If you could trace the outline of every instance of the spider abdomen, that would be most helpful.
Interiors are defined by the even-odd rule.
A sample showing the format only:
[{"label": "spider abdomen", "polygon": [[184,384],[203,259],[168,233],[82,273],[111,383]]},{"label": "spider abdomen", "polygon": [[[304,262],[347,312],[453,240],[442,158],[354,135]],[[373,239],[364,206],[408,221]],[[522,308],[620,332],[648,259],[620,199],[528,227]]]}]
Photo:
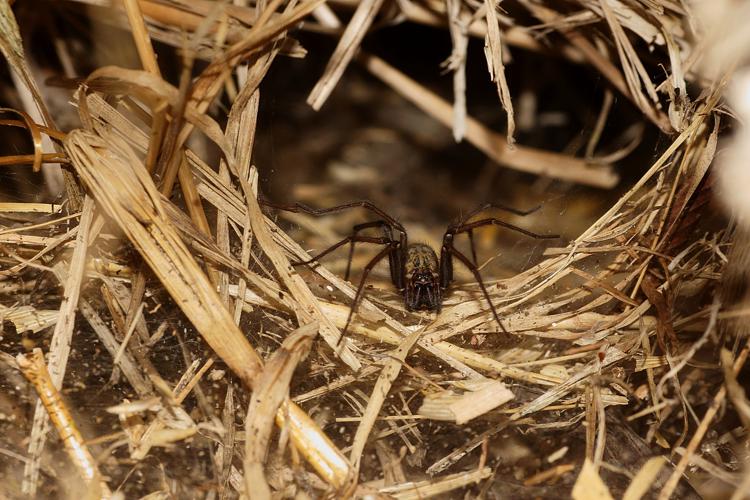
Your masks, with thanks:
[{"label": "spider abdomen", "polygon": [[405,278],[404,299],[407,310],[417,310],[440,311],[442,300],[442,294],[439,277],[439,262],[435,251],[427,245],[418,243],[409,245],[406,254],[406,261],[404,267]]}]

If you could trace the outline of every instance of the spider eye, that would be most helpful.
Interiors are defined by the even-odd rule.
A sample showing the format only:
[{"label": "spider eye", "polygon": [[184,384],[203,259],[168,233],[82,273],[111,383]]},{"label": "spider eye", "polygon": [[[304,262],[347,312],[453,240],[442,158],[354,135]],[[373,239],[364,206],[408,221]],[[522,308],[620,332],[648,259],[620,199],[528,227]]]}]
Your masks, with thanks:
[{"label": "spider eye", "polygon": [[429,286],[433,285],[435,281],[431,273],[415,273],[413,277],[413,282],[415,286]]}]

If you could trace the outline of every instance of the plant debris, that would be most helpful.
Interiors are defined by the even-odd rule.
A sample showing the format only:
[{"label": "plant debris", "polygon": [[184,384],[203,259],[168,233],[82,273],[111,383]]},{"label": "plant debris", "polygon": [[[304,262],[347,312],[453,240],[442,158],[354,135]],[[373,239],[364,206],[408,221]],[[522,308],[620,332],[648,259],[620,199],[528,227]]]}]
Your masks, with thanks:
[{"label": "plant debris", "polygon": [[[27,1],[2,4],[0,47],[10,67],[0,128],[14,151],[0,159],[7,187],[0,190],[0,497],[160,498],[454,498],[743,498],[750,491],[747,296],[750,221],[740,186],[745,186],[747,49],[732,1],[602,0],[409,1],[284,1],[70,0],[37,14]],[[343,337],[357,285],[341,277],[362,268],[365,254],[340,252],[307,264],[313,254],[348,236],[361,211],[318,217],[264,208],[267,194],[324,208],[365,194],[415,226],[414,235],[432,244],[446,208],[487,201],[459,193],[461,183],[477,196],[544,205],[522,223],[564,233],[564,242],[519,243],[491,228],[473,235],[471,250],[498,256],[479,264],[490,300],[502,319],[502,332],[471,273],[460,274],[437,315],[408,310],[379,267]],[[404,29],[428,55],[442,61],[452,99],[439,86],[420,80],[420,61],[384,49]],[[313,82],[284,65],[290,59],[321,61]],[[577,90],[570,68],[597,80],[597,98]],[[297,93],[281,118],[268,119],[264,111],[283,99],[285,88]],[[454,178],[437,166],[451,139],[467,144],[450,151]],[[294,143],[273,158],[273,129]],[[428,204],[432,219],[415,215],[414,200]],[[40,26],[51,31],[49,44],[30,38]],[[324,150],[336,151],[336,161],[321,162]],[[544,68],[517,62],[530,54]],[[307,181],[298,172],[316,164]],[[84,38],[68,25],[91,30]],[[430,40],[451,42],[447,52]],[[475,79],[479,62],[485,87]]]}]

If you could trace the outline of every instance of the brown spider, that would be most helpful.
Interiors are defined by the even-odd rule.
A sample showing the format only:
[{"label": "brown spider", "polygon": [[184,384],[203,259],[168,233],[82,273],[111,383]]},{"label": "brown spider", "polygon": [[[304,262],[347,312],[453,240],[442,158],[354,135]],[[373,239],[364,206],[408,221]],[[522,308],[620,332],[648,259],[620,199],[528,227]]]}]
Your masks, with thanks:
[{"label": "brown spider", "polygon": [[[341,332],[343,337],[364,294],[364,286],[370,272],[383,258],[388,257],[392,283],[403,296],[406,309],[440,312],[444,294],[453,280],[453,258],[457,259],[472,272],[484,295],[500,328],[507,333],[491,300],[479,272],[473,238],[473,229],[490,225],[498,225],[537,239],[556,239],[559,235],[540,235],[493,217],[485,218],[471,222],[467,221],[485,210],[493,208],[524,216],[538,210],[539,206],[527,211],[523,211],[497,204],[486,204],[481,206],[449,225],[444,235],[439,258],[431,247],[422,243],[409,244],[406,230],[399,222],[369,201],[356,201],[328,208],[316,209],[303,204],[283,205],[261,200],[262,204],[278,209],[295,213],[304,213],[317,216],[339,212],[353,208],[362,207],[374,213],[380,219],[355,225],[350,235],[308,260],[292,264],[296,266],[310,264],[348,243],[350,247],[345,279],[349,279],[350,270],[355,243],[369,243],[383,245],[379,253],[372,258],[364,269],[345,326]],[[472,260],[454,247],[455,236],[465,232],[469,238]],[[358,233],[369,228],[382,229],[383,237],[364,236]]]}]

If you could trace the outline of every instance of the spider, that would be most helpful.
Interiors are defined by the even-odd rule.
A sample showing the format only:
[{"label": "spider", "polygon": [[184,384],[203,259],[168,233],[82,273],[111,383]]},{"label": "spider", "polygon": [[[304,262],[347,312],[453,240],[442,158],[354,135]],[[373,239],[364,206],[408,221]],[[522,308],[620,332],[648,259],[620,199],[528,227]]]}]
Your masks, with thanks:
[{"label": "spider", "polygon": [[[497,323],[503,332],[507,333],[490,298],[479,271],[473,237],[473,230],[484,226],[495,225],[504,227],[536,239],[557,239],[560,235],[541,235],[516,226],[495,217],[489,217],[467,222],[474,217],[491,208],[502,210],[516,215],[525,216],[538,210],[541,206],[525,211],[498,204],[488,203],[477,208],[449,225],[444,235],[439,257],[433,248],[423,243],[409,243],[406,230],[397,220],[369,201],[356,201],[327,208],[315,209],[299,202],[292,205],[275,204],[266,200],[260,200],[263,205],[293,213],[303,213],[315,216],[331,214],[355,208],[364,208],[375,214],[379,219],[354,225],[351,234],[308,260],[293,262],[295,266],[311,264],[346,244],[350,245],[345,280],[349,279],[355,243],[382,244],[382,248],[365,266],[342,333],[343,338],[364,295],[364,287],[370,272],[384,258],[388,258],[391,282],[403,297],[407,311],[422,310],[440,313],[444,295],[453,281],[453,259],[455,258],[471,271],[479,285]],[[468,236],[472,259],[454,247],[455,236],[464,233]],[[370,228],[381,229],[382,236],[367,236],[359,233]]]}]

